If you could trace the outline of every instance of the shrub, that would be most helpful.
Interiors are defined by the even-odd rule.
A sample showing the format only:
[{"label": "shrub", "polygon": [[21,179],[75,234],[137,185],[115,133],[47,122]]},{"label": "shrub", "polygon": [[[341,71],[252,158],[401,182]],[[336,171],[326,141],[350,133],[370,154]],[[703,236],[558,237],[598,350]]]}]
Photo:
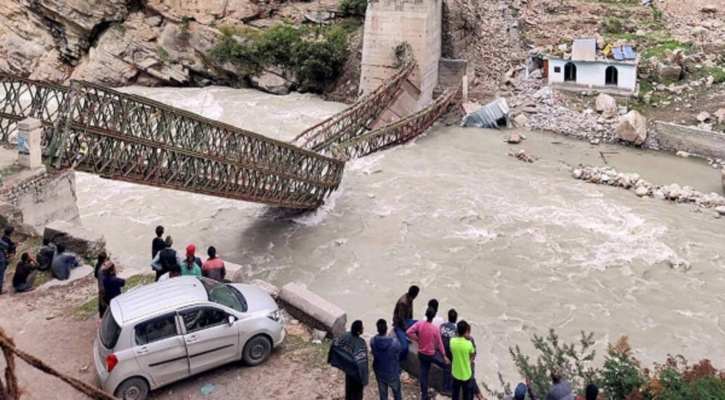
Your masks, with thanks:
[{"label": "shrub", "polygon": [[255,74],[265,67],[280,66],[293,72],[296,77],[301,91],[321,92],[325,85],[337,77],[348,56],[348,35],[342,27],[317,27],[311,30],[292,26],[287,24],[279,24],[262,31],[250,31],[236,32],[227,28],[221,29],[222,37],[210,53],[210,57],[218,61],[233,63],[242,73]]},{"label": "shrub", "polygon": [[[690,366],[682,356],[670,356],[664,364],[656,364],[652,370],[641,367],[640,363],[633,355],[626,336],[621,338],[613,345],[609,345],[602,370],[593,369],[585,365],[594,359],[594,352],[588,349],[593,345],[592,334],[587,335],[583,333],[578,347],[571,344],[562,343],[552,329],[546,338],[535,336],[532,342],[540,354],[534,362],[517,347],[509,350],[521,377],[530,377],[535,391],[543,398],[551,385],[548,376],[548,370],[557,367],[564,369],[566,378],[571,381],[575,392],[581,394],[585,385],[591,381],[599,386],[603,395],[609,400],[706,400],[725,399],[725,370],[719,372],[707,359]],[[492,392],[487,385],[482,385],[489,393],[500,398],[509,393],[511,386],[499,375],[499,379],[506,393]]]},{"label": "shrub", "polygon": [[625,33],[625,28],[622,22],[619,18],[615,17],[605,17],[602,23],[602,29],[604,33],[614,34],[618,34]]},{"label": "shrub", "polygon": [[340,10],[344,12],[349,14],[362,16],[365,15],[368,3],[367,0],[341,0],[339,6]]}]

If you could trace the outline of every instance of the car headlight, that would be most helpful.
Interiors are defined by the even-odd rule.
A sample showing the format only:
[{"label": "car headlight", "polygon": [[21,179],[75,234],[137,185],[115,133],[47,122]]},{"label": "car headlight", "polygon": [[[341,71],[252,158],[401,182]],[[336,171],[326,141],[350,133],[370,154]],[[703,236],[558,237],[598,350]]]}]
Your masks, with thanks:
[{"label": "car headlight", "polygon": [[279,310],[279,309],[276,310],[267,315],[267,317],[274,321],[278,323],[282,322],[282,316]]}]

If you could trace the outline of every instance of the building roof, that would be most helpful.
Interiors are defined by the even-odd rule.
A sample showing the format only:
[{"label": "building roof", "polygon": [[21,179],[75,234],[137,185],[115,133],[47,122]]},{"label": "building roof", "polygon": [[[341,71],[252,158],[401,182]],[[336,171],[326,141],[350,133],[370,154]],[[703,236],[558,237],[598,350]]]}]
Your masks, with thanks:
[{"label": "building roof", "polygon": [[597,46],[596,39],[579,39],[574,41],[572,48],[572,55],[571,59],[574,61],[596,61],[596,53]]}]

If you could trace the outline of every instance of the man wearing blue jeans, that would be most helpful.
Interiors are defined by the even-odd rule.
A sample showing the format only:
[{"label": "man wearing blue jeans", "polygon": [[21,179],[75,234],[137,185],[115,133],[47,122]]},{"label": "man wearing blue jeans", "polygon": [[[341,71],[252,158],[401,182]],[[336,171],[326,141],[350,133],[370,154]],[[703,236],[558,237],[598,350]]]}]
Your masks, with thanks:
[{"label": "man wearing blue jeans", "polygon": [[388,327],[387,322],[383,319],[379,319],[376,324],[378,335],[374,337],[370,340],[370,345],[373,356],[373,369],[375,373],[381,400],[388,400],[388,387],[393,393],[394,400],[402,400],[402,395],[399,371],[399,359],[400,345],[397,339],[387,336]]},{"label": "man wearing blue jeans", "polygon": [[[452,354],[450,350],[450,340],[457,336],[457,328],[456,324],[458,316],[456,309],[450,309],[448,312],[448,322],[441,325],[440,327],[440,331],[445,351],[447,357],[452,360]],[[444,396],[450,396],[452,389],[451,382],[452,384],[451,365],[447,365],[443,370],[444,374],[443,379],[443,384],[441,392]]]},{"label": "man wearing blue jeans", "polygon": [[393,323],[394,331],[401,345],[400,354],[400,361],[404,360],[407,356],[409,345],[406,334],[406,331],[418,321],[413,320],[413,302],[420,292],[420,288],[414,285],[409,288],[408,292],[401,297],[396,303],[393,316]]}]

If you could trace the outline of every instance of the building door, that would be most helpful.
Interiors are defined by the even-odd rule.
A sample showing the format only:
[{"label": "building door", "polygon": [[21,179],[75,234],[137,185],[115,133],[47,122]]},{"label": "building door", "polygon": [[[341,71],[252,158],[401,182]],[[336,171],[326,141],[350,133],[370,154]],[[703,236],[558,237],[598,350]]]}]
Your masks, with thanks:
[{"label": "building door", "polygon": [[547,59],[543,60],[543,76],[544,78],[548,78],[549,72],[549,60],[545,60]]},{"label": "building door", "polygon": [[576,65],[570,62],[568,62],[565,66],[564,72],[565,74],[564,81],[567,82],[576,82],[577,74],[577,70]]},{"label": "building door", "polygon": [[605,72],[605,83],[606,85],[617,86],[618,84],[618,70],[613,66],[608,66]]}]

